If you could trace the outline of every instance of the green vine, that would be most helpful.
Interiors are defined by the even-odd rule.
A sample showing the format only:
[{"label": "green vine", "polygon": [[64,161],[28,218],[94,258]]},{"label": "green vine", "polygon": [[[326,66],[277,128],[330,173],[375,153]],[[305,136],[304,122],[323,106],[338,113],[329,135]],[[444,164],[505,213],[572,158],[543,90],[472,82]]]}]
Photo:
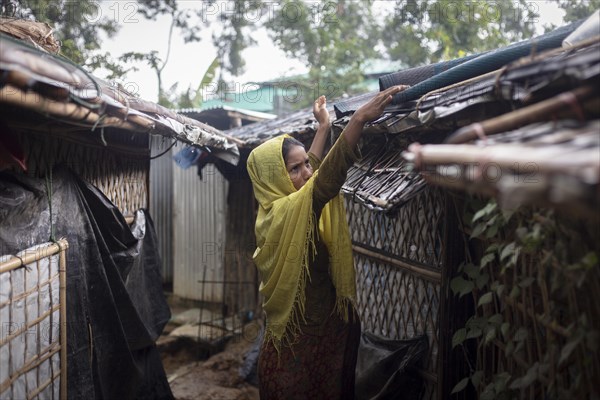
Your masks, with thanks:
[{"label": "green vine", "polygon": [[545,398],[550,399],[581,398],[596,385],[599,335],[599,308],[596,298],[599,288],[598,242],[579,227],[572,227],[559,218],[553,210],[502,210],[494,200],[482,205],[475,198],[466,203],[465,230],[470,232],[467,260],[459,266],[458,274],[449,282],[452,292],[458,296],[473,295],[475,312],[452,337],[452,348],[461,348],[468,355],[468,344],[476,344],[478,355],[494,350],[504,357],[503,362],[485,365],[479,356],[474,366],[470,362],[470,375],[459,381],[453,388],[452,393],[459,393],[471,384],[479,394],[479,399]]}]

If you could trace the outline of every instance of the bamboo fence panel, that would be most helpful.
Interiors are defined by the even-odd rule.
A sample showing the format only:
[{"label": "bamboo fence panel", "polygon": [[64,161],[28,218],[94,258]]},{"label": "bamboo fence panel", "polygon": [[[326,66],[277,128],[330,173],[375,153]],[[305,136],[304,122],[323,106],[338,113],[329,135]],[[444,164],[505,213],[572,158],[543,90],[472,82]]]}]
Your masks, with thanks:
[{"label": "bamboo fence panel", "polygon": [[15,256],[0,256],[0,318],[2,322],[0,340],[0,398],[23,399],[66,399],[67,366],[66,317],[66,251],[69,246],[66,240],[35,246],[21,252]]}]

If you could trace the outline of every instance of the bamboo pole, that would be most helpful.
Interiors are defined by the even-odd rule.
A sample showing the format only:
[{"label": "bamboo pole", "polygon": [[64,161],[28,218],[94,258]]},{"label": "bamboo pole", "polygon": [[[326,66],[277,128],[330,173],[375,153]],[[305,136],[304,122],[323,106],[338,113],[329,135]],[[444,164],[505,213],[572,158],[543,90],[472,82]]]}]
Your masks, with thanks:
[{"label": "bamboo pole", "polygon": [[566,110],[571,112],[570,106],[576,111],[579,107],[579,103],[596,94],[595,88],[588,86],[584,86],[573,90],[559,94],[559,95],[519,109],[488,120],[468,125],[458,130],[447,138],[445,143],[452,144],[458,144],[467,142],[476,139],[481,136],[490,135],[514,129],[527,124],[543,120],[547,120],[548,116],[564,112]]},{"label": "bamboo pole", "polygon": [[430,165],[458,164],[478,166],[482,169],[498,167],[526,174],[546,172],[560,172],[564,173],[569,171],[575,173],[580,172],[585,168],[600,168],[600,161],[597,148],[578,150],[564,146],[552,146],[536,148],[504,144],[499,144],[487,147],[482,147],[466,144],[460,145],[425,145],[413,146],[404,154],[407,159],[419,164],[420,170]]},{"label": "bamboo pole", "polygon": [[61,239],[55,243],[49,244],[45,247],[40,248],[30,252],[27,252],[23,255],[18,257],[14,256],[8,260],[0,264],[0,273],[3,273],[31,263],[40,260],[40,259],[49,257],[62,251],[68,247],[68,243],[65,239]]},{"label": "bamboo pole", "polygon": [[59,288],[60,316],[60,389],[60,400],[67,400],[67,362],[68,358],[67,349],[67,290],[66,267],[66,249],[68,248],[68,244],[65,240],[65,245],[61,250],[59,258],[59,274],[60,284]]},{"label": "bamboo pole", "polygon": [[352,248],[354,252],[368,257],[374,259],[382,261],[395,266],[400,267],[413,273],[420,277],[439,284],[441,280],[441,273],[434,271],[415,265],[410,264],[389,256],[384,255],[357,245],[353,245]]},{"label": "bamboo pole", "polygon": [[[74,122],[84,124],[88,124],[90,128],[96,125],[100,126],[109,125],[115,128],[119,128],[133,131],[144,132],[154,129],[155,125],[154,121],[137,118],[134,120],[139,126],[132,123],[113,116],[105,115],[100,115],[93,111],[77,104],[58,101],[44,97],[38,93],[32,92],[25,92],[9,84],[0,89],[0,102],[26,108],[46,115],[49,114],[56,117],[67,118],[70,122]],[[127,118],[130,120],[135,118]]]}]

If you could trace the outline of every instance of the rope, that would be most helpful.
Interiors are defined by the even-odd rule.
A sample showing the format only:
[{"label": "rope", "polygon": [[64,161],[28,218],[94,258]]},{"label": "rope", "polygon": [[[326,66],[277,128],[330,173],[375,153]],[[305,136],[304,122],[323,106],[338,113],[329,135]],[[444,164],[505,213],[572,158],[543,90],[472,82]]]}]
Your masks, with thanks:
[{"label": "rope", "polygon": [[49,168],[49,173],[46,174],[46,185],[48,200],[49,207],[50,227],[50,236],[49,241],[56,243],[53,221],[52,202],[52,167]]},{"label": "rope", "polygon": [[177,142],[177,140],[176,138],[173,142],[166,150],[159,154],[154,156],[151,156],[150,159],[151,160],[158,158],[162,156],[168,152]]}]

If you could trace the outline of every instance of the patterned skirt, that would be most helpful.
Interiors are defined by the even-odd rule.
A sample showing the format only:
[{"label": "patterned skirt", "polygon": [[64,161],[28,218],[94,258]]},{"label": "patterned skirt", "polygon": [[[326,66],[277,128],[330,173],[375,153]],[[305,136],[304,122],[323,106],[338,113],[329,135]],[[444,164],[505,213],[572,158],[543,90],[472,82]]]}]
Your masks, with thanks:
[{"label": "patterned skirt", "polygon": [[289,347],[282,346],[278,354],[272,343],[264,342],[261,348],[258,363],[259,390],[261,400],[277,400],[354,399],[354,393],[355,371],[361,328],[357,317],[347,323],[336,316],[332,315],[318,335],[305,334],[299,335],[293,346]]}]

